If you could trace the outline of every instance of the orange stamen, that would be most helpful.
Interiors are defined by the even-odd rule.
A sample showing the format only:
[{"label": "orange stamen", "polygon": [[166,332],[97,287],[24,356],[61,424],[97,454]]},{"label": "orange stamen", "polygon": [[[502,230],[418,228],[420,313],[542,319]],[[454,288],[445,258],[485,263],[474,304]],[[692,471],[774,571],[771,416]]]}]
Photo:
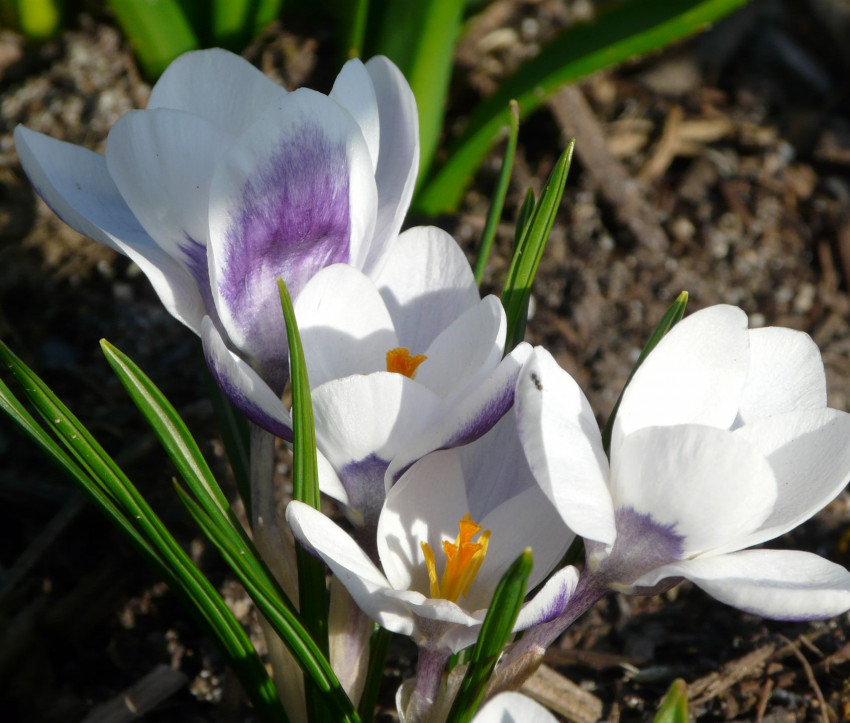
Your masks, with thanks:
[{"label": "orange stamen", "polygon": [[392,372],[399,373],[411,379],[415,378],[416,370],[428,357],[422,354],[411,356],[408,348],[398,347],[387,351],[386,356],[387,372]]},{"label": "orange stamen", "polygon": [[447,563],[438,583],[437,577],[434,552],[426,542],[421,542],[430,581],[430,593],[432,598],[442,598],[455,602],[462,595],[466,595],[482,564],[489,544],[490,530],[484,530],[475,543],[471,539],[483,529],[475,523],[467,512],[459,522],[459,533],[454,542],[444,540],[442,544]]}]

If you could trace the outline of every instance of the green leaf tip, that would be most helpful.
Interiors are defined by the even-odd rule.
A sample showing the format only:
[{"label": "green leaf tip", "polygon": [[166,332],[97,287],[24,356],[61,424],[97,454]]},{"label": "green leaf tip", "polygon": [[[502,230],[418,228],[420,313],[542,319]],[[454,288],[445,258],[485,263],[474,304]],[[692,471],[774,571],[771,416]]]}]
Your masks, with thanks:
[{"label": "green leaf tip", "polygon": [[686,682],[682,679],[674,680],[660,704],[658,711],[652,723],[688,723],[688,690]]}]

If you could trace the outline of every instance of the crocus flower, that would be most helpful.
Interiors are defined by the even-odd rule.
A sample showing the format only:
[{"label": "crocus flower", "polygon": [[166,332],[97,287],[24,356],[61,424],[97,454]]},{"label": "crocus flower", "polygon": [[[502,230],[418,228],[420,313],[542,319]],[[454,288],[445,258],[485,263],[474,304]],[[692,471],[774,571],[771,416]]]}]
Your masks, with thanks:
[{"label": "crocus flower", "polygon": [[[677,325],[646,359],[625,391],[613,431],[609,467],[588,404],[573,379],[543,350],[536,351],[518,383],[517,401],[520,435],[534,475],[567,524],[585,538],[587,565],[571,605],[585,607],[607,591],[653,592],[686,577],[715,598],[748,612],[769,618],[792,620],[825,619],[850,609],[850,573],[842,567],[809,552],[749,548],[782,535],[813,515],[843,490],[850,476],[850,415],[826,407],[825,377],[819,352],[808,335],[780,327],[748,330],[746,314],[731,306],[715,306],[695,314]],[[568,611],[560,626],[575,614]]]},{"label": "crocus flower", "polygon": [[[533,548],[534,566],[528,587],[537,585],[560,559],[573,536],[534,481],[518,442],[512,411],[481,439],[463,447],[431,453],[414,464],[389,491],[379,519],[376,544],[380,568],[350,536],[327,517],[307,505],[292,501],[287,508],[287,519],[297,539],[326,562],[364,612],[388,630],[411,636],[425,650],[450,654],[474,643],[497,583],[507,568],[527,546]],[[564,568],[520,611],[517,630],[551,618],[561,612],[578,576],[573,568]]]},{"label": "crocus flower", "polygon": [[[294,305],[312,389],[322,491],[345,504],[350,519],[373,538],[387,489],[412,463],[432,450],[463,445],[481,436],[497,422],[512,405],[516,377],[531,347],[524,343],[502,359],[506,333],[505,312],[496,296],[481,299],[466,256],[451,236],[437,228],[419,227],[402,233],[387,252],[383,268],[371,277],[349,265],[337,264],[325,268],[306,284]],[[285,421],[289,414],[280,399],[269,391],[260,394],[261,383],[257,380],[251,393],[267,418]],[[213,364],[232,364],[233,355],[223,348]]]},{"label": "crocus flower", "polygon": [[546,708],[527,696],[514,692],[505,692],[496,696],[486,703],[476,714],[473,719],[473,723],[556,723],[556,718]]},{"label": "crocus flower", "polygon": [[[328,96],[306,89],[286,92],[239,56],[217,49],[187,53],[170,65],[152,90],[147,110],[130,112],[118,121],[109,134],[105,156],[20,127],[15,130],[16,147],[23,166],[39,194],[64,221],[85,235],[130,257],[145,273],[168,311],[200,336],[219,382],[240,410],[269,430],[289,437],[287,419],[266,418],[254,397],[280,394],[288,374],[287,346],[275,277],[284,278],[294,298],[316,271],[332,263],[348,263],[368,274],[380,271],[388,245],[397,235],[410,200],[418,166],[418,131],[415,101],[403,76],[387,58],[377,57],[364,64],[354,59],[344,66]],[[226,350],[231,356],[226,365],[219,362]]]}]

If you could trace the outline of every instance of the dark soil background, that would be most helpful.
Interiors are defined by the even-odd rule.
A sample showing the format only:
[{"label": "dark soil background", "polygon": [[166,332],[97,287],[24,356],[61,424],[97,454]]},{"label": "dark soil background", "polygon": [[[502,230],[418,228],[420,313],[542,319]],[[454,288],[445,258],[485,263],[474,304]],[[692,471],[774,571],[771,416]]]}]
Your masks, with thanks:
[{"label": "dark soil background", "polygon": [[[754,325],[784,325],[810,332],[823,351],[832,407],[850,410],[850,45],[850,4],[845,0],[757,0],[708,32],[667,51],[592,78],[557,97],[523,124],[514,179],[486,286],[498,290],[505,275],[515,212],[527,186],[540,188],[569,135],[578,136],[577,154],[564,202],[538,277],[528,339],[546,345],[579,382],[604,420],[650,330],[681,289],[691,294],[691,310],[722,302],[742,306]],[[149,92],[126,43],[105,18],[81,16],[56,40],[38,48],[0,30],[0,337],[38,371],[120,461],[261,642],[250,602],[184,515],[171,489],[172,469],[106,364],[97,343],[104,336],[134,358],[177,405],[235,497],[212,417],[198,341],[162,309],[146,280],[132,264],[64,227],[33,193],[17,162],[11,134],[17,123],[101,151],[109,128],[125,111],[144,106]],[[131,548],[8,423],[0,423],[0,721],[130,720],[122,696],[139,682],[170,691],[143,719],[151,721],[249,721],[253,715],[213,645]],[[766,622],[725,607],[685,583],[662,598],[612,598],[589,613],[550,654],[548,664],[575,684],[555,675],[536,690],[570,720],[647,721],[675,677],[687,680],[693,718],[706,721],[850,721],[850,623],[847,616],[816,625]],[[590,0],[495,0],[480,13],[459,46],[446,126],[451,136],[471,107],[560,28],[593,15]],[[250,60],[288,87],[330,88],[338,64],[328,29],[303,19],[295,26],[272,28],[246,52]],[[775,543],[850,564],[850,498],[845,492],[813,520]],[[482,168],[458,215],[438,219],[473,255],[500,162],[498,152]],[[412,649],[399,640],[388,663],[383,716],[390,721],[394,689],[411,670]],[[284,486],[289,464],[282,449],[278,472]],[[116,700],[123,717],[102,706]]]}]

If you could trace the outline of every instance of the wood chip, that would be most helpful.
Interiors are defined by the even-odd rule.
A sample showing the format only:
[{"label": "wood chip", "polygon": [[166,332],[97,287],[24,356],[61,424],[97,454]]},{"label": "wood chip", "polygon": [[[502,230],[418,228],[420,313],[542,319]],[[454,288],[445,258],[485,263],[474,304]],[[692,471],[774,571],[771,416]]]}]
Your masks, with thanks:
[{"label": "wood chip", "polygon": [[93,709],[81,723],[123,723],[135,720],[151,710],[172,695],[186,684],[188,679],[184,674],[165,665],[159,665],[143,678],[109,701]]},{"label": "wood chip", "polygon": [[700,705],[724,693],[741,680],[760,671],[777,649],[777,645],[769,644],[759,648],[743,657],[725,664],[719,670],[690,683],[688,687],[691,694],[693,704]]},{"label": "wood chip", "polygon": [[541,665],[534,675],[523,684],[521,691],[574,723],[595,723],[601,718],[603,705],[601,700],[589,692],[584,690],[551,668],[545,665]]}]

